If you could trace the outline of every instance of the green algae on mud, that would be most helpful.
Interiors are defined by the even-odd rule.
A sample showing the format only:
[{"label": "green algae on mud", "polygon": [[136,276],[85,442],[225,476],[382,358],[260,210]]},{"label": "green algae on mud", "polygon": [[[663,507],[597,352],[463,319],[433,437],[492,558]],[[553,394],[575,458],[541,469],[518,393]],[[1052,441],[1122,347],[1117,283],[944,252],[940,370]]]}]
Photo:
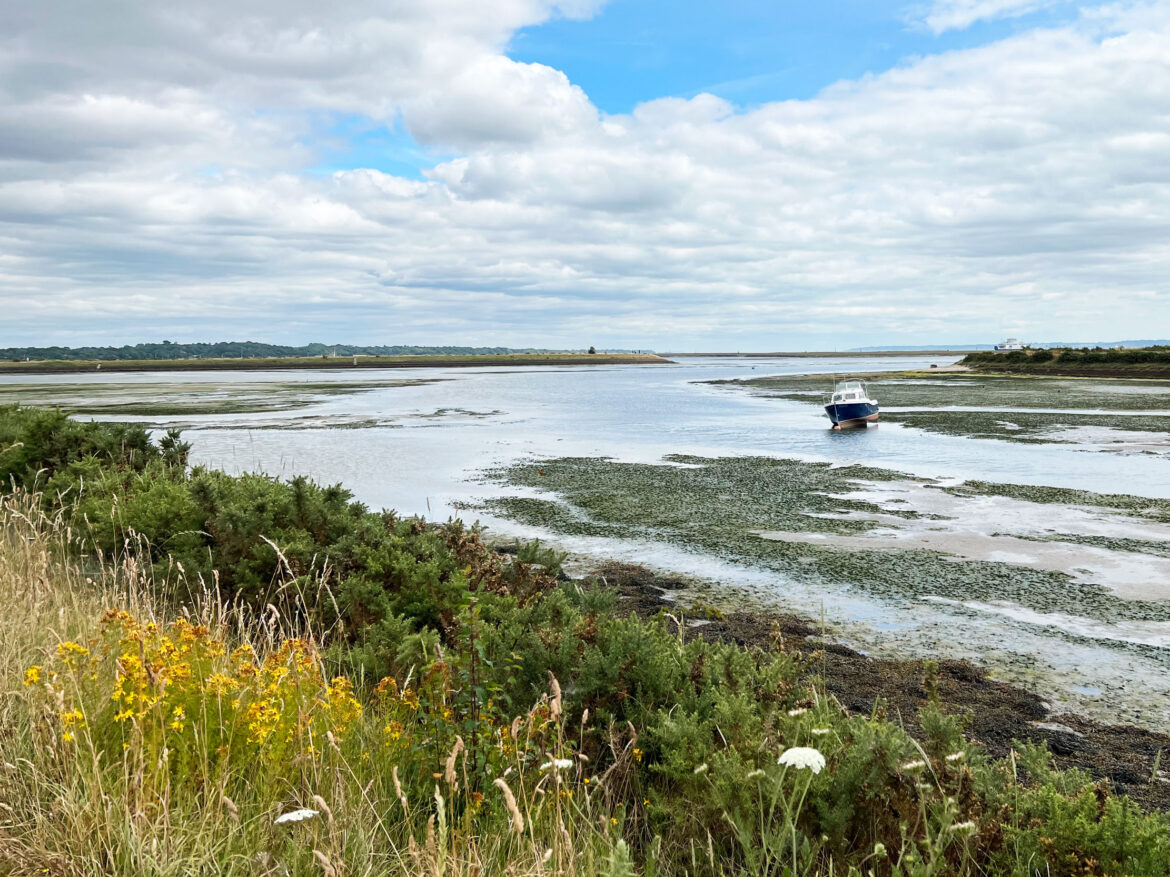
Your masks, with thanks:
[{"label": "green algae on mud", "polygon": [[204,382],[88,384],[0,383],[0,404],[17,403],[28,406],[57,407],[72,414],[147,417],[195,416],[284,412],[302,409],[330,397],[356,394],[378,389],[416,386],[444,380],[438,377],[376,381],[330,382],[220,383]]},{"label": "green algae on mud", "polygon": [[[988,560],[959,560],[941,551],[915,548],[843,549],[832,545],[767,539],[760,534],[772,531],[852,536],[880,526],[877,521],[838,516],[851,513],[920,518],[914,510],[898,510],[851,496],[860,482],[915,481],[929,488],[929,483],[884,469],[755,457],[705,459],[671,455],[660,464],[628,463],[596,458],[568,458],[520,464],[494,474],[505,483],[555,494],[555,498],[506,497],[487,501],[483,508],[522,523],[567,535],[644,539],[699,549],[712,556],[775,571],[794,581],[836,583],[906,605],[925,598],[992,603],[1006,601],[1040,613],[1065,612],[1107,623],[1126,621],[1170,621],[1170,601],[1120,599],[1103,585],[1081,581],[1068,574]],[[1125,505],[1115,496],[1100,503],[1104,508],[1131,510],[1144,500]],[[978,491],[969,484],[951,490]],[[1083,502],[1090,496],[1074,491]]]},{"label": "green algae on mud", "polygon": [[[952,406],[1041,410],[1170,411],[1170,382],[1075,379],[987,375],[960,373],[899,372],[862,375],[876,395],[880,387],[882,406],[910,408]],[[816,401],[830,390],[832,379],[824,375],[786,375],[709,382],[715,384],[738,386],[758,393],[803,401]]]},{"label": "green algae on mud", "polygon": [[1024,500],[1036,503],[1056,504],[1064,506],[1083,506],[1103,508],[1162,523],[1170,523],[1170,499],[1162,499],[1123,494],[1103,494],[1091,491],[1057,487],[1011,484],[973,480],[944,488],[947,492],[957,496],[993,496]]},{"label": "green algae on mud", "polygon": [[[1077,443],[1061,436],[1061,430],[1071,427],[1091,427],[1103,430],[1102,437],[1107,444],[1110,434],[1125,431],[1165,434],[1170,432],[1170,416],[1120,416],[1116,414],[1083,414],[1012,411],[1008,412],[966,411],[898,412],[885,410],[881,416],[884,421],[897,423],[935,433],[961,437],[988,438],[1035,444],[1070,444]],[[1118,440],[1118,446],[1126,444]]]}]

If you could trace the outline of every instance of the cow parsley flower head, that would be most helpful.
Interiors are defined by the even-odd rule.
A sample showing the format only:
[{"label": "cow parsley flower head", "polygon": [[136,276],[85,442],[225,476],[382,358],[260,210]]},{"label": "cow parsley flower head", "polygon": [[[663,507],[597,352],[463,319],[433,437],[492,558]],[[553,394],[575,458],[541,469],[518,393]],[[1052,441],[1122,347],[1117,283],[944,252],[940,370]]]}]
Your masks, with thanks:
[{"label": "cow parsley flower head", "polygon": [[570,759],[558,758],[542,764],[540,769],[543,771],[554,768],[558,770],[565,770],[571,768],[574,762]]},{"label": "cow parsley flower head", "polygon": [[305,808],[296,810],[280,815],[273,821],[277,825],[281,824],[298,822],[311,819],[319,815],[319,811]]},{"label": "cow parsley flower head", "polygon": [[807,712],[807,708],[792,708],[787,713],[788,716],[793,717],[799,716]]},{"label": "cow parsley flower head", "polygon": [[823,754],[813,747],[794,747],[784,751],[780,756],[777,763],[797,769],[809,769],[812,773],[817,774],[823,769],[826,763]]},{"label": "cow parsley flower head", "polygon": [[831,733],[831,729],[827,728],[814,728],[810,730],[811,735],[820,736],[825,735]]},{"label": "cow parsley flower head", "polygon": [[961,760],[965,757],[965,753],[962,751],[957,751],[959,752],[952,753],[945,756],[945,760],[948,762],[953,762]]},{"label": "cow parsley flower head", "polygon": [[907,771],[913,771],[926,767],[926,762],[922,760],[913,760],[901,765],[901,769]]}]

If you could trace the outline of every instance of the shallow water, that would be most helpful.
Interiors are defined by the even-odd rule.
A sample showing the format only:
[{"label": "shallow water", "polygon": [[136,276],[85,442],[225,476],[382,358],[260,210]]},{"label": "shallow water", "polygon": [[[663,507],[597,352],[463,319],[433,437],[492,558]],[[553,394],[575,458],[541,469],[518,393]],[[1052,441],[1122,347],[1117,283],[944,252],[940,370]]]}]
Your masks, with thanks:
[{"label": "shallow water", "polygon": [[[770,398],[704,381],[814,372],[829,376],[945,365],[950,359],[875,357],[831,359],[681,359],[669,366],[359,370],[30,376],[0,377],[0,384],[23,384],[22,398],[36,402],[37,387],[83,385],[108,403],[123,394],[139,399],[152,384],[172,400],[189,384],[192,395],[231,397],[233,385],[254,396],[258,385],[296,385],[295,408],[254,413],[119,419],[183,426],[193,446],[193,462],[235,471],[254,470],[342,482],[367,504],[440,519],[460,514],[461,503],[502,495],[541,495],[492,481],[483,474],[523,459],[579,456],[658,464],[666,453],[706,457],[773,456],[884,468],[950,484],[971,480],[1057,487],[1170,498],[1170,463],[1163,455],[1101,453],[1091,444],[1024,444],[930,433],[891,422],[865,430],[832,433],[816,400]],[[1104,621],[1058,603],[1045,613],[1000,601],[958,601],[945,597],[888,598],[845,584],[795,580],[772,570],[647,537],[616,539],[569,536],[481,515],[499,533],[552,537],[579,553],[641,561],[716,582],[710,593],[727,595],[730,583],[752,598],[824,615],[843,639],[873,650],[975,658],[988,663],[1003,677],[1031,683],[1052,697],[1095,714],[1170,727],[1170,699],[1162,685],[1170,644],[1161,619]],[[1005,499],[999,503],[949,504],[944,513],[953,532],[1063,533],[1053,506]],[[1125,534],[1132,525],[1113,511],[1092,508],[1076,514],[1079,533]],[[313,384],[397,382],[417,378],[443,380],[419,385],[379,387],[348,395],[314,395]],[[1130,551],[1115,552],[1122,563],[1109,565],[1109,548],[1094,548],[1104,570],[1155,558]],[[1140,538],[1154,543],[1170,540],[1170,525],[1143,520]],[[1143,579],[1143,598],[1170,599],[1170,585]]]}]

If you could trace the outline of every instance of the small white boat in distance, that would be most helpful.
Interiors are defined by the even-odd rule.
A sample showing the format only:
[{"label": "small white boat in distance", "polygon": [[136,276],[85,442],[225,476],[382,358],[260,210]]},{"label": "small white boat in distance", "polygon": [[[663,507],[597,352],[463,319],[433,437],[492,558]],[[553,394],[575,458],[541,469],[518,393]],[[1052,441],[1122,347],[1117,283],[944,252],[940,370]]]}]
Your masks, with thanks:
[{"label": "small white boat in distance", "polygon": [[1007,338],[1003,343],[996,345],[994,349],[997,351],[1011,351],[1022,350],[1025,348],[1017,338]]},{"label": "small white boat in distance", "polygon": [[876,422],[879,417],[878,403],[870,397],[865,383],[857,379],[846,379],[836,385],[825,410],[835,429],[866,426],[869,422]]}]

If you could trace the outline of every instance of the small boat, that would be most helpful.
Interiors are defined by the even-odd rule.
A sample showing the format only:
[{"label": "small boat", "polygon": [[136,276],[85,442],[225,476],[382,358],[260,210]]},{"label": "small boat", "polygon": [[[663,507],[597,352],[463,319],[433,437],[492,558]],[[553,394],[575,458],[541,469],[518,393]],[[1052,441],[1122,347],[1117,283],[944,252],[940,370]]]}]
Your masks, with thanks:
[{"label": "small boat", "polygon": [[865,383],[856,379],[846,379],[836,384],[829,402],[825,406],[825,410],[835,429],[865,426],[871,422],[876,422],[879,417],[878,403],[870,397]]},{"label": "small boat", "polygon": [[1000,344],[994,346],[995,351],[1003,352],[1004,351],[1018,351],[1024,349],[1024,345],[1016,338],[1008,338]]}]

